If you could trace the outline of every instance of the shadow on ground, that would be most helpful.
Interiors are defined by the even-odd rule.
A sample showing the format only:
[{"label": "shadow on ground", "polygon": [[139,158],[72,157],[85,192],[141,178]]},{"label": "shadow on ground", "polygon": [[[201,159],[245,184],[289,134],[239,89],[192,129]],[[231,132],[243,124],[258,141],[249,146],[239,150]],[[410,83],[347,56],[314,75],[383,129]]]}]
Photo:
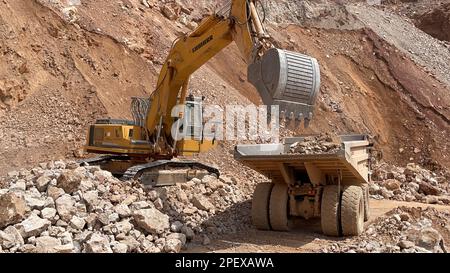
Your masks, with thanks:
[{"label": "shadow on ground", "polygon": [[204,222],[202,225],[206,227],[214,224],[219,227],[224,226],[227,230],[222,234],[208,235],[211,239],[211,243],[207,245],[202,245],[202,241],[196,239],[188,245],[186,252],[193,253],[216,252],[318,252],[324,245],[334,241],[339,241],[344,239],[324,236],[321,232],[320,219],[313,219],[309,220],[299,219],[295,221],[292,230],[288,232],[264,231],[258,230],[253,227],[251,223],[251,201],[245,201],[247,202],[237,203],[226,210],[218,213]]}]

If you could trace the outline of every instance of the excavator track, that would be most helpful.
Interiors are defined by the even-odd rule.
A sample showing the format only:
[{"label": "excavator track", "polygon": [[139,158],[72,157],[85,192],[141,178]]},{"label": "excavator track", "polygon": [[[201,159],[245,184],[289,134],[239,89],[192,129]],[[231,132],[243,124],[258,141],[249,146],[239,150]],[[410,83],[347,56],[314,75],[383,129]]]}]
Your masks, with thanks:
[{"label": "excavator track", "polygon": [[213,174],[219,177],[220,173],[218,169],[199,162],[190,161],[157,160],[159,161],[150,162],[146,164],[138,165],[132,167],[127,170],[122,177],[121,180],[132,180],[130,179],[138,180],[145,185],[160,186],[166,186],[186,182],[195,177],[200,178],[207,174]]},{"label": "excavator track", "polygon": [[114,176],[119,178],[123,176],[127,169],[134,165],[143,163],[143,161],[138,162],[134,161],[131,157],[127,156],[119,155],[104,155],[98,157],[80,160],[78,162],[81,166],[86,165],[93,165],[98,166],[102,169],[111,172]]}]

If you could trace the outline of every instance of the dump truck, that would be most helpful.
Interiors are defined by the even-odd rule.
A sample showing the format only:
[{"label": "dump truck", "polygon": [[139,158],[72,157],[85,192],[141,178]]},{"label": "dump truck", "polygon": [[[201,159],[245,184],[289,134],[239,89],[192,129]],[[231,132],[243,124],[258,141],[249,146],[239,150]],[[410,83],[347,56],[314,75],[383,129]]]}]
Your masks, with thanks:
[{"label": "dump truck", "polygon": [[252,221],[255,228],[263,230],[288,231],[292,228],[293,220],[297,218],[311,219],[320,217],[322,230],[325,235],[332,236],[356,236],[362,233],[365,221],[369,220],[369,198],[368,187],[370,168],[370,145],[367,135],[347,135],[339,137],[339,148],[329,153],[318,153],[308,154],[292,153],[291,145],[304,141],[305,137],[286,138],[282,143],[274,144],[240,145],[236,146],[234,155],[235,159],[254,170],[266,176],[272,182],[258,184],[254,192],[252,203]]}]

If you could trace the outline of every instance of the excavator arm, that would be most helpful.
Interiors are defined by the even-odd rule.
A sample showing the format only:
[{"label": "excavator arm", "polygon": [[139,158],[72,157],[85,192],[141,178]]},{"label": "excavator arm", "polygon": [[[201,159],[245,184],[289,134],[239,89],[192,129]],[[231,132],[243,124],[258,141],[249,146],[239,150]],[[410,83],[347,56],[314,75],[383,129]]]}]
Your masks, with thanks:
[{"label": "excavator arm", "polygon": [[[198,69],[233,41],[230,31],[230,21],[221,18],[217,16],[212,16],[208,18],[193,32],[190,35],[178,38],[171,49],[166,61],[162,69],[158,80],[157,87],[151,98],[152,104],[148,112],[146,125],[149,131],[155,130],[161,120],[163,125],[167,129],[166,133],[170,134],[170,130],[172,123],[171,111],[174,106],[178,104],[183,104],[186,96],[186,91],[190,75]],[[180,96],[181,100],[177,100]]]}]

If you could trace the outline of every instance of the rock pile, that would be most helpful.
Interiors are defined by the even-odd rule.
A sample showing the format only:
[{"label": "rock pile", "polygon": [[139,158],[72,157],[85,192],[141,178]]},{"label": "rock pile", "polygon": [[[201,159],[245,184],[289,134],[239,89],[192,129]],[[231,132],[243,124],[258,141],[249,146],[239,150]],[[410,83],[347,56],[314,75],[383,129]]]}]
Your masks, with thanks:
[{"label": "rock pile", "polygon": [[[32,169],[9,173],[7,179],[8,187],[0,190],[0,252],[49,252],[53,253],[80,252],[90,253],[103,252],[111,253],[140,252],[180,252],[187,242],[194,240],[207,244],[210,236],[239,229],[233,216],[239,216],[239,221],[242,214],[241,210],[233,209],[234,205],[249,198],[238,189],[235,180],[225,177],[206,176],[201,180],[195,179],[185,184],[162,188],[144,188],[136,181],[121,181],[96,166],[81,167],[75,162],[55,161]],[[231,215],[225,211],[231,210]]]},{"label": "rock pile", "polygon": [[439,212],[431,207],[424,210],[420,208],[412,208],[400,207],[392,211],[386,216],[380,218],[374,223],[369,226],[363,234],[359,237],[350,238],[338,243],[333,243],[324,248],[321,252],[371,253],[447,253],[447,248],[443,238],[447,238],[450,231],[449,213]]},{"label": "rock pile", "polygon": [[290,152],[296,154],[330,154],[335,153],[341,149],[341,144],[334,140],[332,136],[328,134],[319,134],[321,135],[305,137],[303,141],[292,144],[290,148]]},{"label": "rock pile", "polygon": [[370,187],[370,193],[374,199],[388,199],[411,202],[412,201],[433,204],[450,204],[449,186],[449,182],[448,174],[442,173],[435,173],[425,169],[413,163],[409,164],[404,168],[383,163],[376,165],[373,169],[372,180],[373,182]]},{"label": "rock pile", "polygon": [[165,204],[171,218],[180,223],[184,223],[198,233],[205,233],[212,237],[224,233],[233,233],[250,227],[249,202],[245,202],[251,198],[251,196],[242,192],[235,179],[222,176],[218,179],[214,176],[207,176],[200,180],[195,178],[187,183],[165,189],[167,198]]}]

